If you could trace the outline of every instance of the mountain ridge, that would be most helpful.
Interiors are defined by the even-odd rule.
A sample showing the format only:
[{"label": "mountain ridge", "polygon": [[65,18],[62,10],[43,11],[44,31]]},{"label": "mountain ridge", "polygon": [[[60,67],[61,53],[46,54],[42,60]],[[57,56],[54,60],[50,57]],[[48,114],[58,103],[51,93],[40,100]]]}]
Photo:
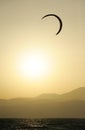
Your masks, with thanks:
[{"label": "mountain ridge", "polygon": [[[73,94],[75,95],[76,92],[76,95],[79,95],[79,92],[81,95],[83,94],[84,97],[85,97],[85,87],[81,87],[72,90],[63,94],[57,94],[57,93],[43,93],[39,95],[34,97],[17,97],[18,98],[0,99],[0,101],[5,101],[6,100],[7,101],[7,100],[15,100],[15,99],[19,100],[19,99],[22,100],[22,99],[34,99],[34,98],[41,98],[42,99],[44,98],[44,99],[47,98],[47,99],[50,99],[50,98],[57,98],[58,97],[64,96],[64,97],[68,95]],[[81,94],[81,93],[83,93]]]},{"label": "mountain ridge", "polygon": [[[85,118],[85,88],[81,88],[70,92],[70,93],[65,94],[61,95],[56,95],[60,97],[58,97],[57,98],[55,94],[51,94],[51,98],[49,98],[49,95],[44,95],[47,97],[43,98],[36,97],[34,98],[18,98],[5,100],[1,100],[0,103],[0,118]],[[71,98],[69,98],[70,96],[67,95],[72,95]],[[75,99],[73,95],[76,95],[76,97]],[[79,98],[78,96],[79,94]]]}]

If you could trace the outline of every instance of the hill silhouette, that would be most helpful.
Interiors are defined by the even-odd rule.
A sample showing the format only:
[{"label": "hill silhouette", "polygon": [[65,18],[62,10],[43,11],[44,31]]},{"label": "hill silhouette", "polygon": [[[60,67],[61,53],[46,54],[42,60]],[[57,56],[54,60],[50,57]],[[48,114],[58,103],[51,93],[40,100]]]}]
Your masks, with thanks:
[{"label": "hill silhouette", "polygon": [[43,94],[33,98],[19,98],[11,99],[7,100],[3,99],[0,100],[0,118],[85,118],[85,87],[81,87],[83,88],[79,88],[67,93],[60,95],[53,93],[55,94]]},{"label": "hill silhouette", "polygon": [[43,99],[53,99],[64,100],[62,101],[66,100],[64,101],[71,100],[85,100],[85,87],[80,87],[82,88],[78,88],[67,93],[60,95],[55,93],[53,94],[54,93],[47,94],[47,93],[39,95],[38,98]]}]

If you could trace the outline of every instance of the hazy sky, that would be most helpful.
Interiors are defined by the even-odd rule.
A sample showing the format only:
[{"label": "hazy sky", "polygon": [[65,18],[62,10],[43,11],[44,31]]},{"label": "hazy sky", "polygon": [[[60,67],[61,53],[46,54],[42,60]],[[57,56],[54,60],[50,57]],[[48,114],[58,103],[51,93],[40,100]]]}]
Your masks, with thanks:
[{"label": "hazy sky", "polygon": [[[42,93],[63,93],[71,90],[78,87],[84,87],[85,85],[85,28],[85,0],[0,0],[0,98],[24,97],[36,96]],[[59,23],[58,20],[52,17],[42,20],[40,19],[45,15],[50,13],[53,13],[58,15],[63,21],[63,26],[62,30],[59,35],[55,35],[59,27]],[[27,66],[30,65],[36,64],[34,67],[39,63],[43,64],[44,68],[41,66],[36,67],[37,71],[33,72],[32,67],[30,68],[30,75]],[[30,64],[29,62],[33,62]],[[39,71],[39,67],[41,67],[40,69]]]}]

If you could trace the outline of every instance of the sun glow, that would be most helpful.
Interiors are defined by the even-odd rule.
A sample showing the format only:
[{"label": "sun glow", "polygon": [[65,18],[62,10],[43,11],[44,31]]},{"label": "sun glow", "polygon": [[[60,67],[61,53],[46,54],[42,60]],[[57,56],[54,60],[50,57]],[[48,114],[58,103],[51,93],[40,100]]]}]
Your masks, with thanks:
[{"label": "sun glow", "polygon": [[40,78],[39,77],[47,75],[50,71],[51,67],[51,62],[48,56],[46,56],[46,55],[39,52],[40,53],[33,53],[23,54],[20,59],[20,64],[19,62],[20,66],[19,68],[20,68],[21,75],[25,77],[29,77],[27,76],[34,78],[38,78],[36,77]]}]

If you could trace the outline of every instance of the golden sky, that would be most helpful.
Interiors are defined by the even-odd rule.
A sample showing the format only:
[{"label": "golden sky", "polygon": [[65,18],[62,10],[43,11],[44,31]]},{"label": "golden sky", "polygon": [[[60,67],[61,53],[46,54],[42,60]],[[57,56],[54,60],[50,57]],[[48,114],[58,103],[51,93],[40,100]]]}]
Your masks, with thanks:
[{"label": "golden sky", "polygon": [[[84,17],[85,7],[84,9],[85,1],[83,0],[44,0],[0,0],[0,98],[26,97],[34,96],[38,95],[42,93],[64,93],[78,87],[85,87],[85,36],[84,38],[85,30],[85,15]],[[62,19],[63,23],[63,27],[59,35],[55,35],[59,27],[58,20],[52,17],[42,20],[40,19],[45,15],[50,13],[53,13],[57,15]]]}]

